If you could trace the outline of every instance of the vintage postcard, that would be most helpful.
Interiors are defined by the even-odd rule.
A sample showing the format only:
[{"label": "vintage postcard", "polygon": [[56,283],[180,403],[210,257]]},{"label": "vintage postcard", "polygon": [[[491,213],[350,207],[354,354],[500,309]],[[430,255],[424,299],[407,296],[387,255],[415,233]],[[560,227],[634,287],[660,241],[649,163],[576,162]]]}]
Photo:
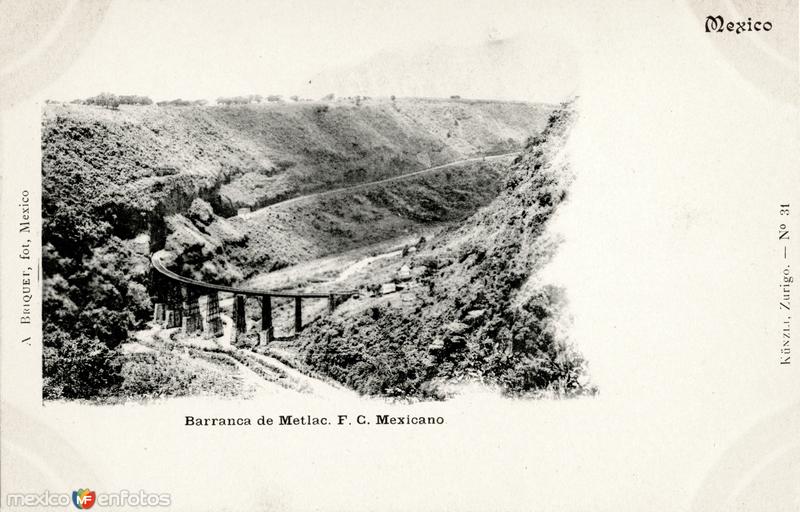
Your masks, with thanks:
[{"label": "vintage postcard", "polygon": [[349,511],[771,511],[800,511],[800,304],[794,278],[800,274],[800,132],[798,112],[798,3],[784,0],[574,1],[202,0],[37,0],[0,2],[0,170],[2,174],[0,337],[0,510]]}]

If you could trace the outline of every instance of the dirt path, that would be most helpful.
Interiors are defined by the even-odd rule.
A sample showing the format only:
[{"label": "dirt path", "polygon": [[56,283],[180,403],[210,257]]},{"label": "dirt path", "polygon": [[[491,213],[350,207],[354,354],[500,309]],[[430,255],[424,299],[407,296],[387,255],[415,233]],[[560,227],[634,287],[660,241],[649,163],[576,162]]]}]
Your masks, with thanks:
[{"label": "dirt path", "polygon": [[[228,352],[237,349],[227,348],[223,353],[214,349],[213,354],[225,356],[235,365],[238,373],[241,377],[243,385],[252,389],[254,398],[261,396],[283,394],[295,394],[299,392],[308,392],[322,396],[332,396],[332,386],[326,383],[304,375],[272,358],[253,353],[248,351],[247,356],[261,358],[270,366],[274,366],[291,377],[291,381],[298,384],[291,386],[269,379],[250,368]],[[159,326],[154,326],[134,333],[136,341],[131,343],[133,349],[139,350],[139,347],[147,351],[157,352],[165,350],[159,346],[179,329],[164,329]],[[183,341],[176,341],[177,345],[198,350],[209,350],[201,343],[192,343],[190,339]],[[179,350],[171,352],[188,361],[194,361],[193,357]],[[224,318],[227,333],[230,334],[230,318]]]},{"label": "dirt path", "polygon": [[361,271],[371,263],[378,260],[402,255],[404,250],[396,250],[364,258],[355,262],[344,269],[332,282],[341,282],[348,278],[359,271]]},{"label": "dirt path", "polygon": [[251,355],[263,361],[267,364],[275,367],[286,373],[292,379],[313,395],[325,398],[334,398],[353,397],[358,396],[356,392],[342,387],[307,375],[293,368],[270,356],[254,352]]}]

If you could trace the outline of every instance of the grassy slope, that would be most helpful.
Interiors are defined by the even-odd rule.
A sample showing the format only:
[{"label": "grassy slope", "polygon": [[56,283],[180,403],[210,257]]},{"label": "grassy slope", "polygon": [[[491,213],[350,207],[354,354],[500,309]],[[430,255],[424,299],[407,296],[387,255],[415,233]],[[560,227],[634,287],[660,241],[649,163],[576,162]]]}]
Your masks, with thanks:
[{"label": "grassy slope", "polygon": [[363,392],[371,394],[441,396],[443,381],[474,379],[497,384],[510,393],[540,392],[548,388],[564,394],[582,393],[583,360],[557,332],[563,297],[560,290],[536,283],[536,272],[551,258],[557,244],[546,233],[547,222],[565,198],[572,177],[563,150],[573,113],[566,108],[553,115],[544,133],[532,140],[507,174],[502,192],[494,201],[436,240],[406,263],[419,272],[408,304],[397,296],[366,299],[359,308],[341,308],[338,314],[325,318],[304,334],[300,343],[307,365]]}]

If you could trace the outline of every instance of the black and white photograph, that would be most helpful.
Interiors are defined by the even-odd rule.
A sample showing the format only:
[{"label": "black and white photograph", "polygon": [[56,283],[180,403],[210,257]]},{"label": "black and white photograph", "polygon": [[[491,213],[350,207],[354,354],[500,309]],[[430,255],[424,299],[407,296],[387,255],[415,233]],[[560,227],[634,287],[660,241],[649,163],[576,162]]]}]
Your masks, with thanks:
[{"label": "black and white photograph", "polygon": [[559,241],[547,232],[548,222],[568,196],[572,175],[565,146],[576,111],[571,101],[554,104],[461,98],[337,96],[309,99],[268,94],[218,98],[213,106],[202,100],[153,101],[147,97],[106,93],[66,103],[48,102],[43,119],[43,262],[44,395],[49,399],[138,399],[199,394],[240,397],[257,392],[323,393],[341,389],[385,397],[443,399],[463,385],[482,383],[513,395],[566,397],[593,392],[582,356],[571,346],[565,326],[567,299],[562,289],[541,283],[538,272],[556,253]]}]

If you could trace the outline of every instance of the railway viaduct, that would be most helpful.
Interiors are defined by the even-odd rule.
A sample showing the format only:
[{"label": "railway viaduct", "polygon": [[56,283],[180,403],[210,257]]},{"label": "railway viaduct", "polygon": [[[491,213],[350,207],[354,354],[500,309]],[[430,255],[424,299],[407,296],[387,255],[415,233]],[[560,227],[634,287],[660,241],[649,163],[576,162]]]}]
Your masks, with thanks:
[{"label": "railway viaduct", "polygon": [[[245,305],[248,298],[255,298],[260,301],[262,313],[259,334],[259,344],[269,344],[274,338],[273,315],[273,298],[286,298],[294,301],[294,330],[296,334],[303,330],[302,302],[308,299],[327,299],[329,312],[333,311],[338,304],[356,292],[352,291],[340,291],[325,293],[293,293],[237,287],[208,283],[184,277],[167,269],[162,260],[165,251],[158,251],[151,256],[153,270],[151,274],[151,285],[154,295],[154,322],[166,328],[182,328],[185,334],[203,334],[209,338],[223,336],[223,324],[220,315],[219,293],[233,293],[232,319],[233,323],[231,344],[235,346],[247,346],[247,322]],[[202,295],[206,297],[205,316],[201,312],[199,299]]]}]

